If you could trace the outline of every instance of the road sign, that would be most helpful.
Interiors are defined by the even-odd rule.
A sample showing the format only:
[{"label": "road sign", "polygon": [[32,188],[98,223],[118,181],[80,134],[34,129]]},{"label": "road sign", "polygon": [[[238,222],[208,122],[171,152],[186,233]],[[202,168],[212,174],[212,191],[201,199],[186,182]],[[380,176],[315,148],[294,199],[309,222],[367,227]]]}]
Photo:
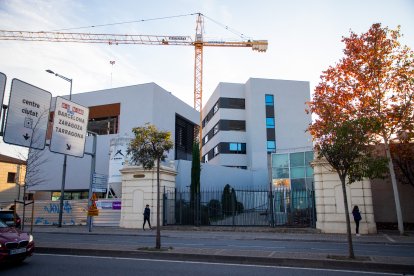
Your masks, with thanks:
[{"label": "road sign", "polygon": [[4,141],[7,143],[37,149],[44,149],[50,109],[51,93],[47,91],[29,84],[17,79],[13,79],[12,83],[7,116],[4,134]]},{"label": "road sign", "polygon": [[[7,78],[6,75],[0,72],[0,112],[1,112],[3,104],[4,93],[5,89],[6,81]],[[1,113],[0,116],[1,118]]]},{"label": "road sign", "polygon": [[84,153],[85,144],[87,129],[89,110],[88,108],[60,97],[57,97],[53,123],[52,134],[50,145],[50,151],[69,155],[77,157],[83,157]]}]

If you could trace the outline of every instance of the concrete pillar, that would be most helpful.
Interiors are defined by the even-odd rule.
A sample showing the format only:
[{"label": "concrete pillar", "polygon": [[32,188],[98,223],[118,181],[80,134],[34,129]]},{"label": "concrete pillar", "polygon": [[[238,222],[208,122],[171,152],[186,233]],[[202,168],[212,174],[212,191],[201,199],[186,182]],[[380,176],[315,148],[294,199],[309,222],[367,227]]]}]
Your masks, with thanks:
[{"label": "concrete pillar", "polygon": [[[313,161],[314,173],[314,177],[315,197],[317,218],[316,227],[325,233],[346,233],[346,222],[342,188],[340,180],[336,171],[334,171],[327,161],[322,159]],[[358,205],[362,218],[360,222],[359,232],[362,234],[377,233],[373,210],[373,205],[371,187],[371,183],[368,179],[362,181],[353,183],[346,186],[351,225],[351,230],[354,235],[355,231],[355,225],[352,213],[353,206]]]},{"label": "concrete pillar", "polygon": [[[149,204],[151,211],[151,226],[156,227],[157,205],[157,176],[156,167],[151,170],[145,170],[140,166],[127,166],[120,170],[122,177],[122,205],[121,212],[120,227],[127,228],[137,228],[141,229],[143,224],[143,214],[146,204]],[[160,222],[162,227],[163,215],[163,205],[162,198],[164,190],[169,191],[173,190],[175,187],[175,178],[177,174],[174,167],[161,166],[160,171],[160,200],[161,198],[160,213],[161,217]]]}]

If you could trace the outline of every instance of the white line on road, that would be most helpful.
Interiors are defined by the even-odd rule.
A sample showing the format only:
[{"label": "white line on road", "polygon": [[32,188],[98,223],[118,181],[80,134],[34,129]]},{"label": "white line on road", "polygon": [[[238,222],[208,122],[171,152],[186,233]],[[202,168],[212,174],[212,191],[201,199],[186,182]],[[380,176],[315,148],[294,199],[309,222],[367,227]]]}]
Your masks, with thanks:
[{"label": "white line on road", "polygon": [[279,266],[257,265],[241,264],[219,263],[210,262],[188,261],[169,260],[155,259],[134,258],[118,257],[114,257],[92,256],[72,255],[56,254],[52,254],[36,253],[36,255],[47,256],[63,257],[82,258],[107,259],[123,260],[136,261],[161,262],[177,263],[192,264],[203,264],[207,265],[228,266],[255,267],[268,268],[277,268],[297,270],[319,271],[340,272],[351,273],[355,274],[355,273],[371,275],[400,275],[402,274],[392,273],[379,272],[357,271],[349,270],[327,269],[312,268],[294,267]]},{"label": "white line on road", "polygon": [[397,242],[395,240],[390,237],[386,234],[383,234],[388,240],[394,243]]}]

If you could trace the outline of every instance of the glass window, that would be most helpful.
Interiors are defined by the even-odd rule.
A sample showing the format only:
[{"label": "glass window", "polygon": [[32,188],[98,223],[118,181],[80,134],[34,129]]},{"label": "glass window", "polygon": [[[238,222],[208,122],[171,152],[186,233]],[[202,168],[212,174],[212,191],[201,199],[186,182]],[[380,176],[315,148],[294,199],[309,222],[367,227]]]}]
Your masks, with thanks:
[{"label": "glass window", "polygon": [[272,157],[272,167],[280,168],[282,167],[287,168],[289,167],[289,163],[288,154],[273,154]]},{"label": "glass window", "polygon": [[303,167],[292,167],[291,170],[291,177],[292,179],[305,178],[305,168]]},{"label": "glass window", "polygon": [[209,139],[207,134],[204,139],[204,140],[205,145],[208,141]]},{"label": "glass window", "polygon": [[275,119],[273,118],[266,118],[266,127],[269,128],[275,128]]},{"label": "glass window", "polygon": [[293,167],[304,166],[304,152],[298,152],[296,153],[291,153],[290,156],[290,166]]},{"label": "glass window", "polygon": [[306,188],[305,179],[292,179],[291,182],[291,188],[294,189],[301,190]]},{"label": "glass window", "polygon": [[272,95],[266,94],[265,97],[265,101],[266,105],[268,105],[273,106],[274,104],[274,96]]},{"label": "glass window", "polygon": [[239,143],[229,143],[229,147],[230,151],[241,151],[241,144]]},{"label": "glass window", "polygon": [[214,115],[218,110],[219,109],[218,102],[214,105],[213,110]]},{"label": "glass window", "polygon": [[118,133],[118,117],[108,117],[106,118],[94,118],[89,120],[88,125],[88,131],[91,131],[96,133],[100,135],[114,134]]},{"label": "glass window", "polygon": [[274,141],[267,141],[267,151],[270,152],[274,152],[276,149],[276,142]]},{"label": "glass window", "polygon": [[217,145],[215,148],[214,146],[214,156],[218,155],[219,153],[219,149]]},{"label": "glass window", "polygon": [[219,130],[219,126],[217,123],[214,127],[213,134],[214,132],[214,136]]},{"label": "glass window", "polygon": [[312,167],[307,166],[306,169],[306,176],[309,177],[313,177],[314,171]]},{"label": "glass window", "polygon": [[273,168],[272,170],[272,174],[274,179],[285,178],[289,178],[289,169],[287,168]]},{"label": "glass window", "polygon": [[305,165],[308,166],[309,166],[309,163],[313,161],[314,157],[314,155],[313,151],[307,151],[309,152],[305,152]]},{"label": "glass window", "polygon": [[207,163],[208,163],[208,155],[207,153],[204,157],[204,162]]},{"label": "glass window", "polygon": [[15,183],[16,177],[16,173],[10,172],[8,172],[7,179],[7,183]]}]

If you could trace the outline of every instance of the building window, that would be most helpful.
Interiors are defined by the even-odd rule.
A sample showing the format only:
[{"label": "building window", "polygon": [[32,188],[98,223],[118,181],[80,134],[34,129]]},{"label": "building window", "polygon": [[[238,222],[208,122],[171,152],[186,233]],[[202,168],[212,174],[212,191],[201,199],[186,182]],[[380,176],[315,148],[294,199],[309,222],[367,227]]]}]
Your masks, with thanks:
[{"label": "building window", "polygon": [[88,131],[94,132],[98,134],[99,135],[103,135],[114,134],[118,133],[118,118],[117,116],[115,117],[95,118],[89,120],[88,125]]},{"label": "building window", "polygon": [[208,163],[208,155],[207,153],[204,157],[204,162],[207,163]]},{"label": "building window", "polygon": [[276,142],[274,141],[267,141],[267,152],[275,152],[276,150]]},{"label": "building window", "polygon": [[213,114],[214,114],[218,111],[219,107],[218,101],[214,106],[213,109]]},{"label": "building window", "polygon": [[236,154],[245,154],[246,152],[246,144],[244,143],[229,143],[229,152],[227,153]]},{"label": "building window", "polygon": [[216,124],[214,127],[213,134],[214,132],[214,136],[219,130],[219,124]]},{"label": "building window", "polygon": [[265,101],[266,105],[271,106],[275,105],[274,104],[274,96],[272,95],[266,94],[265,97]]},{"label": "building window", "polygon": [[214,156],[218,155],[219,153],[219,147],[217,146],[215,147],[214,148]]},{"label": "building window", "polygon": [[204,139],[204,144],[206,144],[207,143],[209,139],[208,135],[206,135]]},{"label": "building window", "polygon": [[10,172],[8,172],[7,179],[7,183],[15,183],[16,179],[16,173]]},{"label": "building window", "polygon": [[266,128],[275,128],[275,119],[273,118],[266,118]]}]

